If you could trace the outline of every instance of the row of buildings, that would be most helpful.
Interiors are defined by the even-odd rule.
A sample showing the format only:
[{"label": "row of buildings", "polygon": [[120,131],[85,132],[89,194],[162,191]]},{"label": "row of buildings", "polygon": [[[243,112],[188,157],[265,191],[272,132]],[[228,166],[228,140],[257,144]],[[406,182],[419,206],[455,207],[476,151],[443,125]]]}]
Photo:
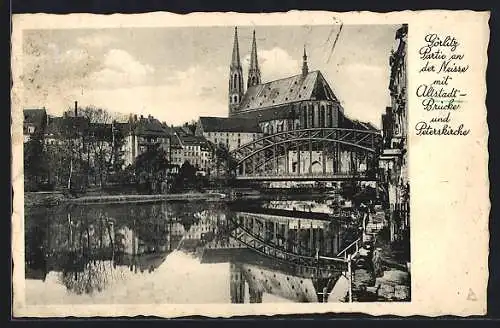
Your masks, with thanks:
[{"label": "row of buildings", "polygon": [[386,107],[386,111],[382,116],[382,123],[383,141],[382,150],[379,159],[379,165],[381,170],[379,185],[383,188],[387,203],[391,241],[402,240],[408,241],[409,237],[410,197],[410,185],[408,177],[408,119],[407,80],[406,68],[407,62],[407,39],[408,29],[407,25],[403,25],[397,32],[395,38],[397,42],[396,46],[390,57],[390,66],[391,70],[389,88],[391,99],[391,106]]},{"label": "row of buildings", "polygon": [[[170,163],[178,166],[187,161],[204,172],[209,171],[214,162],[214,146],[222,143],[231,151],[266,135],[292,130],[314,128],[344,128],[360,130],[378,131],[371,123],[351,119],[344,112],[344,108],[321,72],[309,70],[307,53],[304,47],[302,69],[296,75],[273,81],[263,82],[258,61],[255,31],[253,37],[246,86],[240,56],[237,27],[235,28],[232,54],[229,68],[228,91],[228,117],[199,117],[195,128],[191,129],[186,126],[173,127],[151,116],[146,117],[131,115],[127,122],[106,124],[89,122],[79,114],[77,103],[73,114],[66,117],[49,117],[44,109],[25,109],[24,135],[26,141],[38,131],[42,131],[47,142],[56,142],[68,134],[60,133],[64,128],[62,122],[69,122],[66,126],[74,137],[83,136],[87,130],[98,139],[106,141],[108,147],[116,131],[126,137],[122,149],[124,160],[124,166],[128,166],[151,145],[158,145],[164,149]],[[285,160],[278,161],[278,171],[294,172],[298,174],[322,171],[333,173],[353,171],[353,151],[338,149],[327,155],[319,145],[313,152],[305,148],[289,150]],[[356,171],[368,163],[355,163]]]},{"label": "row of buildings", "polygon": [[94,123],[88,118],[78,113],[78,104],[75,103],[74,113],[68,113],[60,117],[55,117],[48,114],[45,108],[24,110],[24,142],[26,143],[35,136],[40,136],[45,145],[56,145],[68,140],[68,138],[76,140],[77,149],[83,150],[84,139],[89,138],[105,147],[105,151],[110,153],[115,138],[119,133],[124,140],[120,150],[123,155],[123,168],[133,164],[136,158],[147,150],[150,146],[155,145],[163,149],[168,156],[167,160],[172,164],[179,167],[186,161],[198,168],[200,172],[208,172],[213,164],[213,160],[215,145],[223,144],[231,151],[243,144],[261,137],[262,133],[256,123],[252,120],[215,117],[200,117],[194,130],[187,126],[171,126],[151,116],[145,116],[130,115],[128,122]]}]

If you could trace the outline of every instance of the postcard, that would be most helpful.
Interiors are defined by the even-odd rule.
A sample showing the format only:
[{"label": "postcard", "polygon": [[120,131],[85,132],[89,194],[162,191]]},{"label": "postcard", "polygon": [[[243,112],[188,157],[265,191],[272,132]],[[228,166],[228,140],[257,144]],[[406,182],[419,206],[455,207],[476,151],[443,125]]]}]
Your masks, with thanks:
[{"label": "postcard", "polygon": [[12,50],[12,175],[14,210],[12,218],[13,308],[15,317],[73,317],[150,315],[167,318],[185,316],[229,317],[245,315],[366,313],[372,315],[481,315],[486,313],[489,231],[488,131],[485,102],[489,12],[436,10],[381,13],[364,12],[210,13],[180,15],[164,12],[133,15],[51,14],[13,15]]}]

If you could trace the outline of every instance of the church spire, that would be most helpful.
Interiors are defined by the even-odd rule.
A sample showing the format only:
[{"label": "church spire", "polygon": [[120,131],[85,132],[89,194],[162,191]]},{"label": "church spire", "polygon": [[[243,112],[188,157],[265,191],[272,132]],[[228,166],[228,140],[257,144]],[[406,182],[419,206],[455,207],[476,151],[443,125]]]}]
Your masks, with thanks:
[{"label": "church spire", "polygon": [[234,36],[233,49],[232,56],[231,67],[237,68],[241,66],[239,50],[238,38],[237,27],[235,27]]},{"label": "church spire", "polygon": [[251,54],[249,72],[248,76],[247,87],[249,88],[252,86],[257,85],[261,83],[261,78],[260,71],[258,63],[257,48],[256,42],[255,29],[253,32],[253,36]]},{"label": "church spire", "polygon": [[302,76],[305,77],[308,73],[308,68],[307,59],[306,48],[304,44],[303,59],[302,72]]},{"label": "church spire", "polygon": [[231,116],[233,112],[237,110],[244,94],[244,90],[243,73],[241,65],[240,58],[238,40],[237,27],[235,27],[233,49],[229,75],[229,87],[228,98],[229,116]]}]

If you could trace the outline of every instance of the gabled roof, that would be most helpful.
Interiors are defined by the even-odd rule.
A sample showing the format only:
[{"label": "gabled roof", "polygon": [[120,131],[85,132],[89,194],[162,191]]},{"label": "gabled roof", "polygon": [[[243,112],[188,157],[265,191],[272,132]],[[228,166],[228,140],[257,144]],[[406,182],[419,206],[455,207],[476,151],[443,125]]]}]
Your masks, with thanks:
[{"label": "gabled roof", "polygon": [[36,123],[40,121],[45,119],[47,114],[45,109],[25,109],[23,110],[24,118],[24,122],[29,123]]},{"label": "gabled roof", "polygon": [[188,135],[190,136],[184,136],[180,137],[181,140],[184,145],[198,145],[203,146],[208,145],[208,142],[204,137],[200,136]]},{"label": "gabled roof", "polygon": [[154,118],[150,117],[146,118],[142,118],[135,123],[134,131],[136,135],[141,136],[161,136],[161,137],[169,135],[167,130],[161,122]]},{"label": "gabled roof", "polygon": [[341,123],[341,127],[343,128],[361,130],[379,131],[379,129],[369,122],[362,122],[357,120],[351,119],[347,116],[343,115]]},{"label": "gabled roof", "polygon": [[45,134],[49,136],[60,137],[71,135],[77,133],[81,134],[87,132],[89,128],[89,121],[85,117],[77,116],[79,117],[67,116],[61,117],[53,117],[49,118]]},{"label": "gabled roof", "polygon": [[24,127],[23,131],[25,135],[28,132],[27,127],[31,125],[35,127],[35,131],[37,132],[42,131],[45,127],[47,118],[47,114],[45,109],[24,109],[23,112],[24,116],[23,127]]},{"label": "gabled roof", "polygon": [[238,112],[259,109],[265,107],[271,107],[306,100],[321,99],[338,101],[330,87],[322,75],[319,71],[313,71],[304,76],[301,74],[290,77],[269,82],[253,86],[248,89],[243,98],[239,107]]},{"label": "gabled roof", "polygon": [[91,135],[98,139],[99,140],[111,140],[112,138],[112,126],[111,124],[101,123],[90,123],[90,127],[89,125]]},{"label": "gabled roof", "polygon": [[236,118],[210,117],[200,117],[199,122],[204,132],[231,132],[254,133],[260,133],[261,131],[256,119]]}]

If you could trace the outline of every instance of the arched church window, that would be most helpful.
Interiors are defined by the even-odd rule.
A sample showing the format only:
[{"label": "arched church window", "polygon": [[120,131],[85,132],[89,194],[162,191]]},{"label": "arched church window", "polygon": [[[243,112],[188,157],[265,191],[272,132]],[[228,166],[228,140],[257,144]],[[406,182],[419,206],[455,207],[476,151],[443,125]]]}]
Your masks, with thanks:
[{"label": "arched church window", "polygon": [[251,80],[252,81],[252,85],[254,85],[256,80],[254,75]]},{"label": "arched church window", "polygon": [[321,105],[320,114],[320,127],[325,127],[325,106],[323,105]]}]

